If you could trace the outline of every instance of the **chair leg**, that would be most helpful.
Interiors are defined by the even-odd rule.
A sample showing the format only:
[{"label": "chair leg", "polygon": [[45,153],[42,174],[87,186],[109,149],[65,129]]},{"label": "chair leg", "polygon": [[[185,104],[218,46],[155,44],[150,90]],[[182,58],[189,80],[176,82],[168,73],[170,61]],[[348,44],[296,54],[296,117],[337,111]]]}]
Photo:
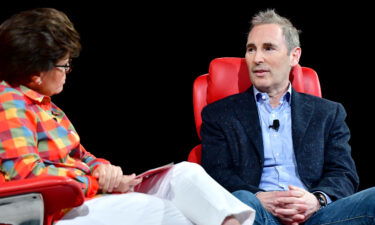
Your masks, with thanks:
[{"label": "chair leg", "polygon": [[25,225],[43,225],[44,207],[42,195],[35,193],[13,196],[2,198],[0,198],[0,224]]}]

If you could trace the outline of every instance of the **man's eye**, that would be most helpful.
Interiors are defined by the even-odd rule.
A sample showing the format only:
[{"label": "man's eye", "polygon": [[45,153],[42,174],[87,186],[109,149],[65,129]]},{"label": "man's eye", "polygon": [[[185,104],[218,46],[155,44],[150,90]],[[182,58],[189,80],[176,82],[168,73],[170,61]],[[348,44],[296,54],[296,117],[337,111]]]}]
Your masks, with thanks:
[{"label": "man's eye", "polygon": [[251,53],[252,52],[256,51],[255,50],[254,48],[248,48],[247,51]]}]

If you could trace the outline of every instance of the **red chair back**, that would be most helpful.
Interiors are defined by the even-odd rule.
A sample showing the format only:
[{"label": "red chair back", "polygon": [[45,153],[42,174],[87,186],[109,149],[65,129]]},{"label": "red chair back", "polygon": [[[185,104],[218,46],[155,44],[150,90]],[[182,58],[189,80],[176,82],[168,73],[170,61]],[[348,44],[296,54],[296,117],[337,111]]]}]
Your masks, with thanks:
[{"label": "red chair back", "polygon": [[[194,80],[193,91],[193,102],[196,131],[200,139],[200,128],[202,123],[201,112],[206,105],[223,98],[231,95],[243,92],[250,87],[251,83],[247,66],[244,58],[225,57],[227,58],[218,58],[211,61],[208,74],[201,75]],[[290,80],[294,89],[299,92],[305,93],[321,97],[321,91],[319,79],[317,74],[313,69],[297,65],[291,69]],[[201,145],[197,145],[189,154],[188,161],[199,163],[201,162]]]}]

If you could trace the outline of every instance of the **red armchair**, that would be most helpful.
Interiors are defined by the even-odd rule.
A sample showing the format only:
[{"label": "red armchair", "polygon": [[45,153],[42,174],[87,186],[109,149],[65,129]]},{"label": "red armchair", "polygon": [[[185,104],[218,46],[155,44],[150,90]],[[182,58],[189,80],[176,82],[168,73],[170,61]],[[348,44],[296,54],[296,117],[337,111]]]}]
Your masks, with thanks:
[{"label": "red armchair", "polygon": [[[193,102],[196,130],[200,139],[200,128],[202,123],[201,112],[206,105],[223,98],[231,95],[243,92],[250,87],[251,83],[250,81],[248,69],[244,58],[218,58],[211,61],[208,74],[204,74],[196,78],[193,87]],[[300,92],[306,93],[321,97],[321,91],[319,79],[317,73],[312,69],[298,65],[293,67],[290,76],[290,80],[294,89]],[[201,163],[201,145],[197,145],[190,153],[188,157],[188,161],[197,163]]]},{"label": "red armchair", "polygon": [[[48,225],[52,224],[53,220],[60,215],[61,209],[70,208],[81,205],[84,201],[84,196],[79,185],[73,179],[56,176],[42,176],[28,179],[6,182],[1,182],[1,173],[0,175],[0,224],[12,224],[16,225],[24,223],[22,215],[29,213],[30,215],[34,214],[33,218],[28,217],[27,219],[32,220],[33,224],[41,224]],[[31,195],[29,193],[37,193]],[[13,218],[12,212],[15,214]],[[39,215],[42,218],[38,218]]]}]

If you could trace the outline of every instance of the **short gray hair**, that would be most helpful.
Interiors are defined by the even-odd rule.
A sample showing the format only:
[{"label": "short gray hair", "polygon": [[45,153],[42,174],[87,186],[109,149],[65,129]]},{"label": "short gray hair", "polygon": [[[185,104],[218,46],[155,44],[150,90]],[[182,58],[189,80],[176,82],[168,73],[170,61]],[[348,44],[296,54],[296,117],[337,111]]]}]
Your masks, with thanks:
[{"label": "short gray hair", "polygon": [[288,51],[288,55],[294,47],[300,47],[300,43],[299,36],[300,31],[296,29],[290,21],[290,20],[277,14],[274,9],[268,9],[265,11],[261,11],[259,12],[252,18],[251,23],[250,32],[255,26],[265,24],[276,24],[281,26],[286,43]]}]

